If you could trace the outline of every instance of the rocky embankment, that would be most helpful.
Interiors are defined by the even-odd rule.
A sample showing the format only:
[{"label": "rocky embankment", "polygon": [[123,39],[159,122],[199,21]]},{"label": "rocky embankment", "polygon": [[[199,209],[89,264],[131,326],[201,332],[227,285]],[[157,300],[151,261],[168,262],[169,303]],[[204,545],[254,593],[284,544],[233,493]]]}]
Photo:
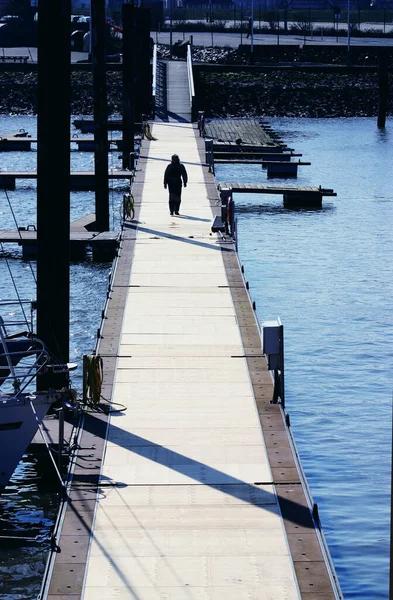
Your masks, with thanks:
[{"label": "rocky embankment", "polygon": [[[273,69],[268,72],[248,69],[231,71],[229,65],[246,66],[251,62],[248,53],[222,48],[195,48],[194,59],[199,65],[196,86],[198,109],[205,110],[206,115],[211,117],[242,116],[296,116],[317,117],[376,116],[378,108],[378,81],[376,72],[307,72],[298,70],[284,71]],[[2,71],[0,75],[0,114],[37,114],[36,96],[37,73],[19,73]],[[306,48],[285,48],[259,47],[254,59],[254,64],[318,64],[345,65],[345,49],[317,48],[310,46]],[[73,72],[71,109],[72,115],[89,115],[93,113],[92,76],[87,72]],[[109,115],[122,113],[122,73],[110,72],[107,77],[108,105]],[[369,66],[376,65],[378,60],[377,50],[353,50],[353,64]],[[202,68],[204,64],[215,64],[226,65],[225,70],[217,71]],[[162,45],[159,49],[162,58],[166,58],[170,50]],[[393,87],[393,78],[389,76],[390,91]]]},{"label": "rocky embankment", "polygon": [[[206,64],[219,63],[226,66],[225,70],[216,71],[199,66],[199,75],[196,80],[198,101],[198,108],[204,110],[207,116],[223,117],[234,116],[276,116],[324,118],[333,117],[364,117],[376,116],[378,111],[378,78],[376,69],[371,72],[355,69],[351,72],[344,68],[340,72],[340,64],[345,68],[347,57],[345,48],[287,47],[276,48],[259,46],[255,55],[253,63],[255,67],[270,64],[299,66],[304,65],[304,70],[282,70],[273,68],[266,73],[253,69],[231,71],[228,65],[250,65],[250,53],[229,50],[205,48],[197,50],[194,54],[194,60]],[[378,65],[378,49],[356,49],[351,52],[352,66],[371,67]],[[329,72],[316,68],[318,64],[337,67],[337,72]],[[393,96],[393,77],[389,75],[389,99]],[[388,112],[393,108],[389,101]]]},{"label": "rocky embankment", "polygon": [[376,116],[378,109],[378,84],[376,75],[370,74],[358,75],[309,73],[299,72],[280,72],[260,73],[256,75],[245,73],[207,73],[202,71],[198,87],[198,97],[204,99],[200,106],[205,112],[206,116],[224,117],[265,115],[265,116],[326,118],[333,117],[355,117]]},{"label": "rocky embankment", "polygon": [[[37,73],[0,72],[0,114],[21,114],[32,115],[37,113]],[[71,114],[76,115],[93,115],[92,74],[87,72],[73,72],[71,80]],[[107,93],[109,114],[118,114],[122,112],[122,74],[117,72],[107,74]]]}]

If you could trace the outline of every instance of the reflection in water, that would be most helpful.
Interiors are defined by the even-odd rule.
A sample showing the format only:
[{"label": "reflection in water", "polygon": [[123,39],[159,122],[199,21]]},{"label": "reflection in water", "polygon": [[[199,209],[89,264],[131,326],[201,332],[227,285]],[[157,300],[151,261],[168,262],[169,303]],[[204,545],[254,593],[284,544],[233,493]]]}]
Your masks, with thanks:
[{"label": "reflection in water", "polygon": [[[243,199],[246,195],[236,194],[234,196],[236,215],[272,215],[292,213],[322,213],[337,209],[332,205],[322,206],[322,208],[312,207],[307,208],[301,207],[284,207],[282,203],[280,205],[272,203],[262,203],[258,197],[255,203],[249,203],[243,202]],[[252,195],[247,194],[249,198]]]}]

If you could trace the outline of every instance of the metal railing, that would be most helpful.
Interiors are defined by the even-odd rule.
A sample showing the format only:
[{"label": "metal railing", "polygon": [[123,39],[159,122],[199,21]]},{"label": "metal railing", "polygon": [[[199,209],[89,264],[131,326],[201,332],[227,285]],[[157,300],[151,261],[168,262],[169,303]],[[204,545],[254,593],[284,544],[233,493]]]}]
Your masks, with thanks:
[{"label": "metal railing", "polygon": [[0,385],[4,384],[4,391],[12,396],[16,397],[23,393],[35,379],[37,375],[45,366],[49,359],[46,349],[42,341],[27,332],[16,333],[11,336],[1,316],[0,317]]},{"label": "metal railing", "polygon": [[157,74],[157,44],[154,44],[153,50],[152,79],[152,90],[153,104],[155,101],[156,92]]},{"label": "metal railing", "polygon": [[[24,327],[31,331],[33,330],[33,316],[35,301],[31,299],[16,299],[14,300],[0,300],[0,314],[3,318],[4,325],[10,333],[14,333],[16,328],[20,329]],[[28,314],[24,307],[28,308],[29,314]]]},{"label": "metal railing", "polygon": [[191,45],[190,43],[187,47],[187,62],[188,82],[189,88],[190,104],[191,110],[193,106],[193,102],[195,95],[194,82],[193,78],[192,61],[192,52]]}]

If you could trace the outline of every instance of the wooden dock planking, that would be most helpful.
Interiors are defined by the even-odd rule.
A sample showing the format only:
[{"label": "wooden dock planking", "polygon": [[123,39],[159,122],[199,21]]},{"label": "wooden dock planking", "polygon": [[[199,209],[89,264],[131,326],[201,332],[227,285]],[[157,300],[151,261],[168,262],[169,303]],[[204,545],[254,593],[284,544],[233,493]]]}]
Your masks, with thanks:
[{"label": "wooden dock planking", "polygon": [[70,227],[71,232],[77,232],[84,231],[82,232],[90,231],[94,230],[95,217],[95,213],[90,213],[76,220],[71,222]]},{"label": "wooden dock planking", "polygon": [[236,144],[237,138],[242,140],[241,147],[253,146],[258,146],[266,148],[274,147],[279,148],[281,145],[270,135],[268,131],[264,131],[258,119],[238,119],[233,118],[229,119],[205,119],[205,137],[213,139],[215,143],[221,143]]}]

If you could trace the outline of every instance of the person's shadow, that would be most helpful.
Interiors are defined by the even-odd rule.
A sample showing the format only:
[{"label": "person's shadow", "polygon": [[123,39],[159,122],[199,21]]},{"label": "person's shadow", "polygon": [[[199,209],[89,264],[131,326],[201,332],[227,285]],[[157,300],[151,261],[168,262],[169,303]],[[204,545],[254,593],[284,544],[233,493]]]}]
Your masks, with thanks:
[{"label": "person's shadow", "polygon": [[180,215],[175,215],[177,216],[180,218],[181,218],[194,221],[209,222],[207,223],[211,222],[211,219],[207,219],[195,217],[188,215],[182,214],[178,214]]}]

